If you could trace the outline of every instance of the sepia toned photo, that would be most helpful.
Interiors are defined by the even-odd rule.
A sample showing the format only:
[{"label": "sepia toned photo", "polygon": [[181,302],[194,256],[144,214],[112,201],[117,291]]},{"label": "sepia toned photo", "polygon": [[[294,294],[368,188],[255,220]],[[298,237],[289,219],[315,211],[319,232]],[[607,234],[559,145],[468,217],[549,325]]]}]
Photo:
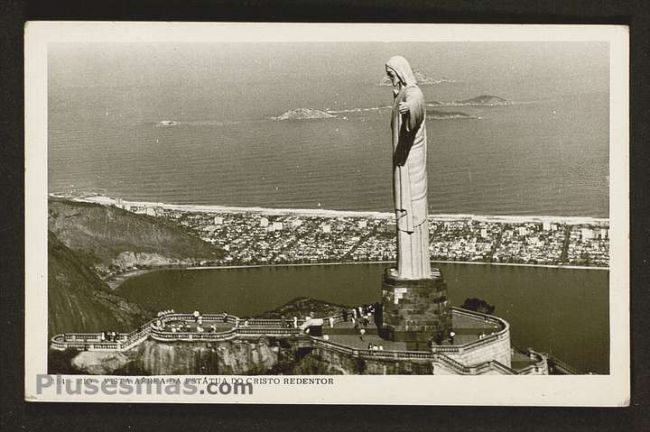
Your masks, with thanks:
[{"label": "sepia toned photo", "polygon": [[[197,402],[396,403],[382,388],[404,396],[399,404],[625,405],[629,376],[627,313],[627,32],[619,27],[523,26],[360,26],[254,24],[32,23],[32,45],[27,44],[27,233],[26,340],[40,340],[27,348],[27,399]],[[470,390],[476,385],[494,389],[493,396]],[[369,393],[346,391],[362,384]],[[548,37],[539,37],[538,27],[547,27]],[[612,393],[590,394],[611,385]]]}]

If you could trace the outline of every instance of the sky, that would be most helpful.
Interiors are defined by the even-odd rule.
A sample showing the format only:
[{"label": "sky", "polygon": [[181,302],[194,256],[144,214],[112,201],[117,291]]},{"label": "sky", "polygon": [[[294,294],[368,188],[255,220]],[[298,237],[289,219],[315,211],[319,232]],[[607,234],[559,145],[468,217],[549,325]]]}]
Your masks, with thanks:
[{"label": "sky", "polygon": [[542,86],[546,83],[562,87],[561,92],[607,92],[609,83],[608,69],[609,65],[608,44],[603,42],[434,42],[412,43],[317,43],[181,43],[177,44],[97,43],[51,44],[49,48],[50,84],[58,87],[179,85],[188,86],[200,86],[212,81],[246,83],[270,83],[281,80],[353,80],[366,83],[376,82],[382,78],[384,62],[391,56],[398,54],[406,57],[414,67],[435,78],[447,78],[462,81],[484,82],[507,80],[515,85],[526,83],[533,86]]}]

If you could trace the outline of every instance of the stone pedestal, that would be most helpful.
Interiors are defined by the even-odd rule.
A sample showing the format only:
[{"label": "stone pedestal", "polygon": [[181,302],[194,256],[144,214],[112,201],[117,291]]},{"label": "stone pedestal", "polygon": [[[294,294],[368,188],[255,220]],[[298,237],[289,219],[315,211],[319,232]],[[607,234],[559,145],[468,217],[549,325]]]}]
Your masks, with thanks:
[{"label": "stone pedestal", "polygon": [[382,287],[383,318],[382,329],[382,336],[387,339],[395,341],[406,341],[408,349],[421,350],[427,350],[429,342],[433,339],[443,340],[449,337],[452,325],[451,310],[447,295],[447,287],[442,274],[438,269],[432,268],[431,277],[424,279],[402,279],[398,277],[396,269],[390,268],[385,271]]}]

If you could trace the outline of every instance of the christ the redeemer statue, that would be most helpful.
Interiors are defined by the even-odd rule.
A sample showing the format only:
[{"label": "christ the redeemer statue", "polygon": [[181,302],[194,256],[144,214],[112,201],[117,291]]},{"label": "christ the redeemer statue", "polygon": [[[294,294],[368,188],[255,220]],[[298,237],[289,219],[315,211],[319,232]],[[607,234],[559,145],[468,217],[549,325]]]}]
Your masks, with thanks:
[{"label": "christ the redeemer statue", "polygon": [[427,191],[427,172],[426,168],[427,152],[425,119],[426,111],[423,93],[418,86],[412,70],[406,59],[400,56],[394,56],[386,64],[386,72],[392,82],[394,89],[394,99],[391,122],[393,151],[393,177],[394,203],[396,215],[397,243],[397,276],[402,279],[422,279],[432,277],[429,259],[429,243]]}]

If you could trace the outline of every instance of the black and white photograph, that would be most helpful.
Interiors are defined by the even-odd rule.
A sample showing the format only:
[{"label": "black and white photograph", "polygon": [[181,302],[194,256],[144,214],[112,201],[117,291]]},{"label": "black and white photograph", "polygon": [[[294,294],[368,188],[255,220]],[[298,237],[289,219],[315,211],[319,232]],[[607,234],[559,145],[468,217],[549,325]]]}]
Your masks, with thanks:
[{"label": "black and white photograph", "polygon": [[627,119],[627,32],[623,26],[578,26],[89,23],[29,23],[26,42],[26,248],[26,340],[38,341],[26,347],[26,397],[36,400],[84,400],[191,402],[394,403],[434,404],[621,405],[629,397]]}]

